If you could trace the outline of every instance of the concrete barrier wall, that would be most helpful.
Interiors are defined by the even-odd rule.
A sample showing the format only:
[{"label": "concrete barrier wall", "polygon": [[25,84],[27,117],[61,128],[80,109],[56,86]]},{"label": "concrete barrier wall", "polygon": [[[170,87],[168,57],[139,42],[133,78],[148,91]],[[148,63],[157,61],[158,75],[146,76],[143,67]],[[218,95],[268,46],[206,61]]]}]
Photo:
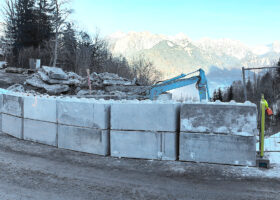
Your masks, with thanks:
[{"label": "concrete barrier wall", "polygon": [[255,146],[255,135],[257,131],[257,115],[256,106],[251,104],[215,104],[211,103],[203,104],[188,103],[182,104],[169,101],[164,102],[138,101],[116,101],[94,100],[71,98],[60,98],[44,96],[31,96],[0,90],[0,122],[0,127],[3,132],[18,138],[71,150],[102,155],[111,155],[115,157],[121,157],[168,160],[176,160],[179,156],[178,160],[254,166],[256,153]]},{"label": "concrete barrier wall", "polygon": [[2,134],[2,114],[3,100],[3,94],[0,93],[0,134]]},{"label": "concrete barrier wall", "polygon": [[151,103],[145,102],[141,103],[135,102],[130,103],[126,102],[127,103],[120,103],[112,104],[111,111],[111,155],[115,157],[141,158],[148,159],[175,160],[177,159],[179,120],[179,112],[180,104],[176,103]]},{"label": "concrete barrier wall", "polygon": [[109,124],[110,108],[110,104],[106,103],[100,103],[100,101],[90,101],[86,99],[66,98],[60,98],[45,96],[31,96],[24,94],[18,94],[6,91],[6,92],[1,94],[0,101],[4,104],[1,107],[1,116],[3,125],[2,132],[18,138],[58,147],[72,150],[103,155],[108,155],[110,147],[109,144],[110,128]]},{"label": "concrete barrier wall", "polygon": [[65,100],[62,99],[57,101],[58,123],[58,147],[68,149],[84,152],[97,154],[102,155],[109,155],[109,139],[110,133],[109,128],[110,104],[104,102],[96,101],[71,99]]},{"label": "concrete barrier wall", "polygon": [[181,113],[180,118],[181,122],[180,131],[180,148],[179,159],[183,161],[190,161],[216,163],[239,165],[256,166],[256,151],[255,147],[256,145],[257,123],[257,110],[256,105],[248,103],[242,104],[233,104],[235,103],[221,104],[209,103],[207,104],[183,104],[181,107]]}]

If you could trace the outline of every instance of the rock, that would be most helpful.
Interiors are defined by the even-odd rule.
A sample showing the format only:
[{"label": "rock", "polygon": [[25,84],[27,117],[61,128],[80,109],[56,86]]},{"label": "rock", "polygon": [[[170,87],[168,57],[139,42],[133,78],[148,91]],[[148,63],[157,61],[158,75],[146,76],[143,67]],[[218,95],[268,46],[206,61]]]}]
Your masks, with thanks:
[{"label": "rock", "polygon": [[25,69],[21,68],[9,67],[5,69],[5,72],[8,73],[14,73],[23,74],[25,71]]},{"label": "rock", "polygon": [[80,90],[77,94],[77,96],[81,96],[88,95],[89,94],[89,90]]},{"label": "rock", "polygon": [[122,80],[104,80],[103,83],[103,85],[107,86],[118,85],[124,85],[125,86],[132,85],[134,84],[130,81]]},{"label": "rock", "polygon": [[80,81],[83,81],[85,79],[83,78],[77,74],[73,72],[67,72],[67,75],[69,79],[76,79]]},{"label": "rock", "polygon": [[16,84],[14,85],[13,85],[7,88],[7,90],[9,90],[15,92],[20,92],[24,93],[25,91],[24,87],[20,84]]},{"label": "rock", "polygon": [[30,76],[32,77],[28,79],[27,78],[26,83],[34,87],[41,88],[45,90],[46,90],[47,93],[53,95],[62,94],[60,93],[68,92],[70,89],[68,85],[58,85],[60,84],[49,85],[43,82],[39,76],[40,75],[34,74],[36,75]]},{"label": "rock", "polygon": [[120,86],[116,85],[114,86],[106,86],[105,89],[106,92],[119,91],[132,94],[144,95],[148,94],[147,93],[150,89],[150,87],[148,86]]},{"label": "rock", "polygon": [[43,71],[47,74],[50,79],[66,80],[68,79],[68,76],[67,75],[61,68],[55,67],[42,66]]},{"label": "rock", "polygon": [[50,84],[58,84],[69,85],[73,85],[77,86],[81,84],[81,81],[79,79],[75,79],[69,78],[71,79],[65,80],[52,79],[43,71],[38,71],[38,74],[41,79],[45,82],[49,83]]}]

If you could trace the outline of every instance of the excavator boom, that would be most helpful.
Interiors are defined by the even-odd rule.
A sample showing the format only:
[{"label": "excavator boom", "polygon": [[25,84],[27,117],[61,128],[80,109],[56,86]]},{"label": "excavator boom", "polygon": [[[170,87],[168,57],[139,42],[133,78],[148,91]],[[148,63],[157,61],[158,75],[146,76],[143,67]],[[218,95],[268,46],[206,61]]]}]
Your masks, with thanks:
[{"label": "excavator boom", "polygon": [[[167,91],[186,86],[192,84],[196,83],[197,88],[199,92],[200,100],[206,100],[208,96],[208,100],[210,100],[208,85],[204,70],[200,69],[199,70],[188,74],[182,74],[178,76],[173,78],[154,85],[151,87],[150,92],[150,99],[153,100],[161,94]],[[189,75],[194,73],[199,71],[199,75],[188,78],[183,78]]]}]

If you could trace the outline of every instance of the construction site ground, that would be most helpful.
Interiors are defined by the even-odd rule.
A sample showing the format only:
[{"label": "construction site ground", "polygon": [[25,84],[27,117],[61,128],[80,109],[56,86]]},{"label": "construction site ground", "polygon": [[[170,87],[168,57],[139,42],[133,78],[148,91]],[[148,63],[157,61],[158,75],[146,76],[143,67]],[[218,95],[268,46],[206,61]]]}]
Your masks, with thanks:
[{"label": "construction site ground", "polygon": [[151,200],[156,199],[202,199],[214,200],[227,199],[242,199],[246,200],[269,199],[280,199],[280,169],[278,165],[274,165],[272,169],[267,170],[248,167],[172,161],[159,161],[130,159],[105,157],[70,151],[26,141],[19,140],[4,134],[0,136],[0,199],[7,200],[66,200],[79,199],[84,200],[99,199],[97,200],[120,199],[147,199]]}]

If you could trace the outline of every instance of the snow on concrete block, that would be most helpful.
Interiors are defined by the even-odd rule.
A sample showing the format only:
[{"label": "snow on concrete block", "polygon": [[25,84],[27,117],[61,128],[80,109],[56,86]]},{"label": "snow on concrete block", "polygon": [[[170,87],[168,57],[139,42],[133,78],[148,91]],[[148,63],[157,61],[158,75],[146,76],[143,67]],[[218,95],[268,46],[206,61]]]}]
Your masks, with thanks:
[{"label": "snow on concrete block", "polygon": [[179,126],[179,104],[173,104],[153,103],[149,104],[143,103],[127,103],[123,104],[112,104],[111,109],[111,129],[116,130],[132,130],[155,131],[165,131],[174,132],[178,130]]},{"label": "snow on concrete block", "polygon": [[19,117],[23,117],[23,98],[19,96],[10,95],[6,94],[4,94],[3,97],[3,107],[2,111],[3,113]]},{"label": "snow on concrete block", "polygon": [[257,109],[255,105],[235,104],[237,105],[223,104],[193,104],[183,104],[181,108],[180,125],[181,123],[181,132],[191,132],[198,133],[196,132],[205,133],[220,133],[238,135],[248,136],[252,136],[257,134]]},{"label": "snow on concrete block", "polygon": [[67,101],[59,100],[57,104],[58,108],[58,123],[60,124],[76,126],[91,128],[104,129],[109,129],[109,125],[110,105],[108,104],[99,104],[97,103],[95,104],[91,102],[75,101]]},{"label": "snow on concrete block", "polygon": [[99,155],[103,155],[105,156],[109,154],[109,130],[92,129],[88,128],[70,126],[62,125],[58,125],[58,147],[61,148],[77,151],[82,152],[90,153]]},{"label": "snow on concrete block", "polygon": [[23,139],[23,130],[22,132],[23,123],[22,118],[16,117],[11,115],[3,114],[2,115],[2,132],[20,139]]},{"label": "snow on concrete block", "polygon": [[175,133],[162,132],[160,133],[153,132],[131,131],[118,131],[114,130],[110,132],[111,155],[114,157],[139,158],[146,159],[173,160],[176,160],[177,156],[177,151],[176,153],[177,145],[177,134]]},{"label": "snow on concrete block", "polygon": [[27,119],[24,119],[24,140],[27,140],[36,142],[48,145],[55,146],[57,145],[56,139],[57,137],[57,124],[53,123],[39,121]]},{"label": "snow on concrete block", "polygon": [[35,96],[27,96],[29,97],[24,97],[24,118],[29,119],[38,120],[43,121],[56,123],[56,99],[52,98],[43,98]]},{"label": "snow on concrete block", "polygon": [[256,141],[256,136],[248,136],[222,135],[211,134],[191,133],[180,133],[180,141],[179,160],[184,161],[205,162],[209,163],[230,164],[235,165],[256,166],[256,147],[255,149]]}]

